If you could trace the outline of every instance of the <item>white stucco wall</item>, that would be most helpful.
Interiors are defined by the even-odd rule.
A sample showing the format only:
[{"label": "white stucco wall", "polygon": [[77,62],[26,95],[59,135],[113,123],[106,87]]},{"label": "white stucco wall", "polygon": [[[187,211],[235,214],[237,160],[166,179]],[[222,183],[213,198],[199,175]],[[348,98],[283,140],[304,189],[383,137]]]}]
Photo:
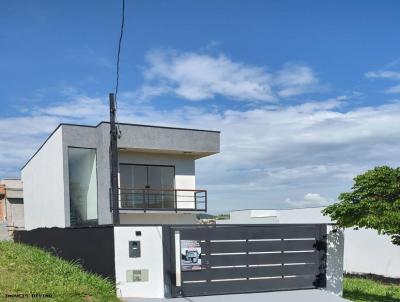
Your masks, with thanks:
[{"label": "white stucco wall", "polygon": [[[164,298],[163,254],[162,235],[162,227],[138,227],[120,226],[122,227],[114,227],[114,234],[116,281],[117,293],[118,297],[131,297],[154,298]],[[140,270],[143,269],[148,269],[148,281],[134,282],[127,282],[126,270]],[[141,241],[141,258],[129,258],[129,241]],[[139,237],[134,233],[141,230],[141,236]]]},{"label": "white stucco wall", "polygon": [[[25,225],[24,222],[24,213],[22,181],[19,179],[8,178],[0,180],[0,185],[5,185],[6,191],[6,197],[3,211],[9,230],[16,228],[17,229],[23,229]],[[2,218],[0,215],[0,222]],[[0,203],[0,207],[2,206]]]},{"label": "white stucco wall", "polygon": [[65,227],[66,223],[65,214],[64,195],[63,160],[62,137],[62,128],[60,127],[48,140],[28,164],[23,168],[21,173],[24,191],[23,194],[24,198],[25,228],[29,230],[40,227]]},{"label": "white stucco wall", "polygon": [[217,220],[216,223],[219,224],[259,224],[274,223],[278,223],[276,215],[276,211],[272,210],[239,210],[230,212],[230,219],[224,220]]},{"label": "white stucco wall", "polygon": [[304,208],[284,210],[277,210],[277,217],[280,223],[333,223],[328,216],[324,216],[321,212],[324,207],[315,207],[313,208]]},{"label": "white stucco wall", "polygon": [[334,294],[342,296],[343,292],[343,274],[344,242],[344,235],[342,230],[335,227],[336,226],[328,225],[327,230],[327,243],[326,276],[327,283],[326,290]]},{"label": "white stucco wall", "polygon": [[357,230],[351,229],[345,229],[345,240],[346,240],[344,256],[344,263],[345,271],[349,273],[370,273],[393,278],[400,278],[400,247],[391,243],[390,236],[384,235],[379,235],[376,230],[366,229],[361,229]]}]

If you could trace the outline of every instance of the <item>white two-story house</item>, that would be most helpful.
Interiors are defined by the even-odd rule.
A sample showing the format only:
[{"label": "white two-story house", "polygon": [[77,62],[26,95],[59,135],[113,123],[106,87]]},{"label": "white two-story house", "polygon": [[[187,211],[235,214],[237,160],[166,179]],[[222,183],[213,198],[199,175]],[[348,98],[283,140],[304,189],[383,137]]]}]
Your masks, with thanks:
[{"label": "white two-story house", "polygon": [[[220,149],[220,132],[214,131],[130,124],[119,124],[121,135],[118,141],[119,175],[119,208],[121,224],[179,224],[196,222],[196,213],[207,211],[207,190],[196,188],[195,175],[195,160],[218,153]],[[24,192],[25,226],[27,230],[42,227],[61,227],[112,224],[112,206],[110,200],[110,124],[102,121],[96,126],[90,126],[67,124],[60,124],[25,165],[21,170]]]}]

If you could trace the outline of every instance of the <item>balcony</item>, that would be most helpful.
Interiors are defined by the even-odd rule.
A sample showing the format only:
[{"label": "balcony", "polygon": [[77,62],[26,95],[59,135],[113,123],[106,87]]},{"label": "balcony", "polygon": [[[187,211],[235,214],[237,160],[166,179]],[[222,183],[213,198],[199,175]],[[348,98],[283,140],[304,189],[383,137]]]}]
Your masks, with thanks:
[{"label": "balcony", "polygon": [[198,211],[207,212],[207,190],[172,189],[168,190],[148,189],[139,189],[119,188],[119,198],[120,210],[125,211],[141,211],[145,212],[150,211],[172,211],[176,212],[187,211]]}]

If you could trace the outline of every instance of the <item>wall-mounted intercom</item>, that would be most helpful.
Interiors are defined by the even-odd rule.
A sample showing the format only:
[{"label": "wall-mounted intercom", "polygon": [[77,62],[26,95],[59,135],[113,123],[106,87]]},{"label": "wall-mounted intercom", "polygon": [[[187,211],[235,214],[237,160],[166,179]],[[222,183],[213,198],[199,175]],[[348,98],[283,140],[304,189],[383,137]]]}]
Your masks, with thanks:
[{"label": "wall-mounted intercom", "polygon": [[140,241],[129,241],[129,256],[130,258],[134,258],[141,257],[141,248]]}]

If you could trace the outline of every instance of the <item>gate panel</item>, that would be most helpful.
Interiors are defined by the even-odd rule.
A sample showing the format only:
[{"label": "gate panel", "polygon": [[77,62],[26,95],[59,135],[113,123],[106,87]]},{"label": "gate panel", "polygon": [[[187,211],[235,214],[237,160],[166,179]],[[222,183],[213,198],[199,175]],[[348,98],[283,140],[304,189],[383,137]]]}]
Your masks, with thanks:
[{"label": "gate panel", "polygon": [[[203,225],[181,226],[165,226],[164,235],[164,240],[171,240],[165,245],[170,247],[170,261],[167,265],[171,274],[165,278],[171,282],[171,293],[172,297],[269,291],[313,288],[325,286],[326,225],[319,225],[304,224],[302,225],[225,225],[209,226]],[[192,248],[185,254],[181,249],[181,243],[189,240],[197,248]],[[191,261],[200,265],[193,264],[193,271],[190,265]],[[201,248],[201,253],[197,256],[196,252]],[[186,266],[182,267],[183,262]]]}]

